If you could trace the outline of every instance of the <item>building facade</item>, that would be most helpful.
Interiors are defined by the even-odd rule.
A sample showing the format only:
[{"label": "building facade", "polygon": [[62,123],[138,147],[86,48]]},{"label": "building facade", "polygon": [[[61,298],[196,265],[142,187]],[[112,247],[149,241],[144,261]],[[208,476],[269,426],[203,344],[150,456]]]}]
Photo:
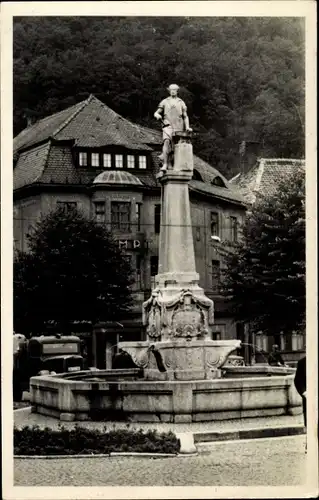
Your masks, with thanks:
[{"label": "building facade", "polygon": [[[158,270],[158,254],[161,217],[161,189],[156,177],[160,167],[158,158],[162,145],[161,132],[136,125],[118,115],[92,95],[87,100],[46,118],[23,130],[14,140],[14,244],[18,250],[28,251],[27,235],[40,217],[62,205],[66,211],[75,207],[105,226],[110,230],[130,260],[135,274],[134,292],[135,304],[130,316],[118,329],[100,327],[97,331],[104,335],[106,330],[111,344],[119,340],[139,340],[144,336],[141,320],[141,304],[149,296]],[[197,271],[200,275],[200,285],[215,303],[215,322],[212,335],[214,339],[236,338],[236,326],[232,317],[228,314],[219,291],[219,282],[223,263],[218,251],[218,246],[238,239],[241,225],[245,216],[246,205],[243,196],[213,166],[194,156],[194,176],[190,184],[190,201],[195,254]],[[99,345],[97,332],[94,342]]]}]

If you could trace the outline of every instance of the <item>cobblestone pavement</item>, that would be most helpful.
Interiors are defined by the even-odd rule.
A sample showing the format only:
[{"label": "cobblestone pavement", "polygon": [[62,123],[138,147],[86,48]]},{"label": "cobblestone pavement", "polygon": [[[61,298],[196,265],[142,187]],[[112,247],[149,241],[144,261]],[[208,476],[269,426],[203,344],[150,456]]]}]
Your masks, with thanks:
[{"label": "cobblestone pavement", "polygon": [[306,460],[304,450],[305,440],[304,436],[263,439],[247,441],[221,442],[210,445],[210,454],[203,454],[193,457],[177,457],[156,459],[144,458],[122,457],[88,458],[84,459],[15,459],[15,486],[202,486],[285,486],[302,485],[305,480]]},{"label": "cobblestone pavement", "polygon": [[[166,432],[170,430],[174,432],[199,432],[225,430],[237,430],[251,428],[260,428],[282,426],[290,426],[303,425],[303,414],[292,416],[288,415],[256,418],[246,418],[211,422],[185,423],[176,424],[172,423],[153,423],[99,422],[78,422],[79,426],[91,429],[98,429],[102,430],[106,427],[109,431],[114,428],[146,429],[156,429],[160,432]],[[58,429],[59,425],[63,424],[64,428],[71,429],[75,424],[71,422],[61,422],[57,419],[30,412],[30,410],[23,410],[14,413],[14,423],[17,427],[37,425],[42,428],[47,427],[54,429]]]}]

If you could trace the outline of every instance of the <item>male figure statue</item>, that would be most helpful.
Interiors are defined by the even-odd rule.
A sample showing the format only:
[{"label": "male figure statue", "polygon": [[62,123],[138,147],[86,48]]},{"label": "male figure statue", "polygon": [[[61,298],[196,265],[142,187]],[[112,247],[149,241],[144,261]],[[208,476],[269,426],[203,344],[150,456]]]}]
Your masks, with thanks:
[{"label": "male figure statue", "polygon": [[161,120],[163,129],[163,148],[162,155],[163,165],[161,169],[163,171],[167,171],[170,156],[173,151],[173,135],[177,132],[191,132],[192,130],[189,126],[189,119],[187,113],[187,107],[183,100],[177,96],[179,88],[179,86],[175,84],[171,84],[168,88],[170,95],[160,103],[157,110],[154,114],[154,116],[157,120]]}]

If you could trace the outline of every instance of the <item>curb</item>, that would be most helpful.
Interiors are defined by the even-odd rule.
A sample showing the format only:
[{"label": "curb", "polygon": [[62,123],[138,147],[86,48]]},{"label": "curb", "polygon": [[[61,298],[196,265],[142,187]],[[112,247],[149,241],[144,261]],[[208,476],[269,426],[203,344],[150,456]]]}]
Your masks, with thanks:
[{"label": "curb", "polygon": [[75,459],[108,458],[122,456],[122,457],[151,458],[169,458],[181,456],[178,454],[163,453],[131,452],[111,452],[108,454],[89,454],[67,455],[14,455],[13,459],[20,459],[24,460],[31,459]]},{"label": "curb", "polygon": [[194,433],[194,442],[197,443],[223,441],[230,441],[235,440],[248,439],[269,438],[276,437],[291,436],[305,434],[305,428],[301,425],[296,426],[259,428],[245,429],[237,431],[221,431],[213,432],[209,431],[200,433]]},{"label": "curb", "polygon": [[31,406],[30,404],[30,406],[22,407],[23,408],[19,408],[12,410],[15,412],[20,412],[25,411],[26,413],[26,411],[30,412]]}]

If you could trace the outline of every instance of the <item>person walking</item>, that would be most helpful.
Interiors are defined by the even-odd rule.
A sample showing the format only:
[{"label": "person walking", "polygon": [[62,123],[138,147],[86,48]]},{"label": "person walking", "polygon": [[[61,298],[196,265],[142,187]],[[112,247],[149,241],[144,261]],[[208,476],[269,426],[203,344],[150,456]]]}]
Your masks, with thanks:
[{"label": "person walking", "polygon": [[306,357],[302,357],[298,362],[294,380],[294,384],[296,388],[297,391],[302,398],[303,414],[305,428],[307,424],[306,397]]}]

